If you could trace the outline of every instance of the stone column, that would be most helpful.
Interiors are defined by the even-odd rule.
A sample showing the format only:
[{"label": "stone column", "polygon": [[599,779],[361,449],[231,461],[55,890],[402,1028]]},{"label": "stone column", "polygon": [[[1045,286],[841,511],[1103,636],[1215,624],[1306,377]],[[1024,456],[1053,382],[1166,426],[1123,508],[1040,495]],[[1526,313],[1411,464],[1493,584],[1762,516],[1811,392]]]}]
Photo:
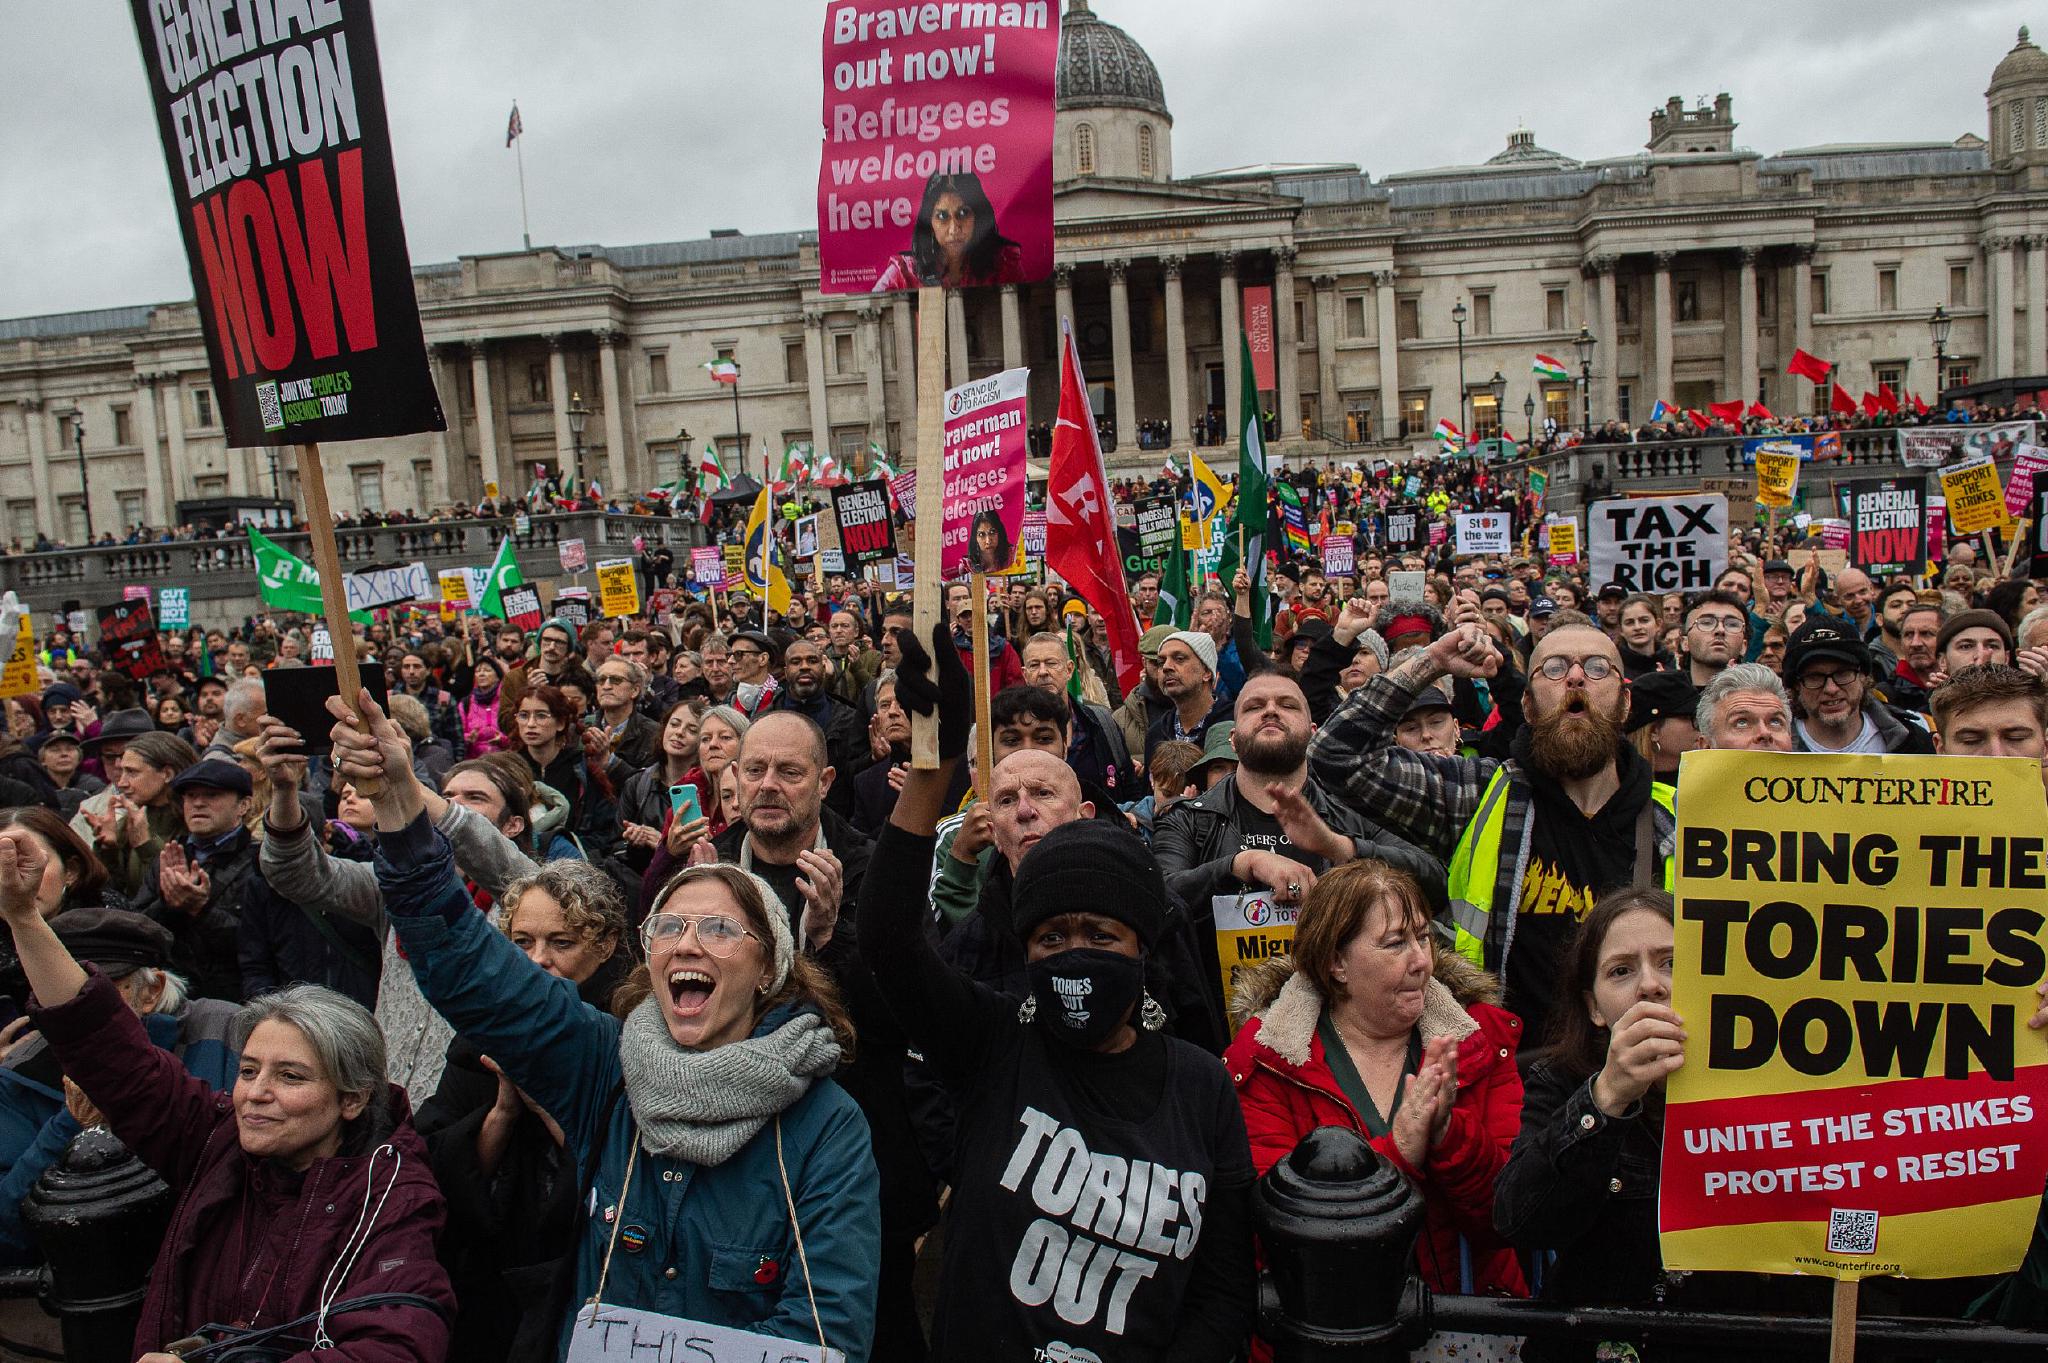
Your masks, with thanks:
[{"label": "stone column", "polygon": [[1375,416],[1380,426],[1379,437],[1391,440],[1399,428],[1401,385],[1398,345],[1398,329],[1395,288],[1396,272],[1390,269],[1374,272],[1380,401]]},{"label": "stone column", "polygon": [[169,492],[174,503],[180,495],[197,491],[190,473],[190,465],[185,436],[185,409],[181,376],[174,371],[160,375],[160,381],[165,391],[163,406],[167,436],[167,450],[172,478]]},{"label": "stone column", "polygon": [[[1793,337],[1795,347],[1813,353],[1812,322],[1811,264],[1815,251],[1811,243],[1800,243],[1792,247],[1790,276],[1792,297]],[[1824,410],[1828,395],[1815,385],[1809,385],[1808,401],[1805,405],[1807,411]],[[1786,381],[1792,384],[1791,392],[1798,393],[1798,383],[1805,382],[1789,375]],[[1801,405],[1789,400],[1786,404],[1788,413]],[[1819,393],[1820,405],[1816,408],[1812,400],[1812,393]],[[1790,356],[1781,353],[1780,359],[1789,363]]]},{"label": "stone column", "polygon": [[[455,468],[458,461],[459,413],[455,410],[455,400],[458,390],[455,378],[455,365],[461,361],[461,345],[433,343],[429,347],[431,374],[443,406],[445,429],[433,434],[434,496],[437,505],[448,505],[454,500]],[[424,513],[429,508],[419,508]]]},{"label": "stone column", "polygon": [[958,386],[967,382],[970,377],[970,347],[967,327],[966,290],[946,290],[948,386]]},{"label": "stone column", "polygon": [[1238,255],[1234,252],[1225,252],[1219,255],[1221,319],[1220,331],[1224,365],[1226,428],[1227,440],[1241,440],[1245,418],[1241,410],[1242,368],[1243,344],[1242,340],[1241,299],[1237,274]]},{"label": "stone column", "polygon": [[146,512],[150,524],[158,527],[171,525],[171,508],[166,492],[156,405],[158,384],[161,376],[155,373],[136,374],[136,407],[140,416],[139,432],[142,445],[146,486]]},{"label": "stone column", "polygon": [[2027,251],[2028,335],[2027,351],[2014,366],[2014,373],[2021,375],[2040,374],[2048,362],[2048,236],[2030,235],[2024,239]]},{"label": "stone column", "polygon": [[[809,423],[814,450],[829,448],[830,435],[822,316],[807,314],[804,318],[804,337],[807,377]],[[760,444],[764,433],[758,433],[756,443]]]},{"label": "stone column", "polygon": [[1133,369],[1129,297],[1127,277],[1129,261],[1119,258],[1107,262],[1110,290],[1113,360],[1114,414],[1116,438],[1119,449],[1136,448],[1137,426],[1135,412],[1135,381]]},{"label": "stone column", "polygon": [[[892,328],[895,340],[898,422],[902,451],[889,451],[893,457],[915,449],[917,437],[917,384],[916,369],[917,347],[911,294],[898,294],[890,304]],[[886,428],[874,437],[887,448]]]},{"label": "stone column", "polygon": [[1160,261],[1163,273],[1169,407],[1170,441],[1176,447],[1192,443],[1192,431],[1185,309],[1182,287],[1183,257],[1177,254],[1162,257]]},{"label": "stone column", "polygon": [[1298,369],[1299,341],[1295,325],[1295,295],[1293,270],[1298,251],[1292,246],[1281,246],[1274,251],[1275,282],[1273,287],[1274,335],[1278,392],[1276,400],[1277,435],[1282,438],[1299,435],[1301,428]]},{"label": "stone column", "polygon": [[[481,471],[484,483],[497,485],[501,496],[505,493],[497,442],[493,392],[490,378],[489,357],[486,343],[481,337],[468,342],[472,371],[473,396],[476,415]],[[176,442],[174,438],[174,456],[176,452]]]},{"label": "stone column", "polygon": [[45,403],[42,398],[30,396],[20,399],[28,441],[30,461],[30,477],[34,499],[37,524],[54,540],[68,539],[69,527],[58,525],[51,491],[52,473],[46,453],[46,430]]},{"label": "stone column", "polygon": [[1594,264],[1597,275],[1597,294],[1599,318],[1596,323],[1599,345],[1596,357],[1600,415],[1603,419],[1619,417],[1619,387],[1620,345],[1617,297],[1617,258],[1609,255],[1596,258]]},{"label": "stone column", "polygon": [[[1317,376],[1319,400],[1319,420],[1323,434],[1345,431],[1335,368],[1335,348],[1340,322],[1336,289],[1337,279],[1335,275],[1319,274],[1312,278],[1316,313]],[[1378,432],[1366,432],[1368,439]]]},{"label": "stone column", "polygon": [[1673,304],[1671,269],[1675,252],[1662,251],[1654,253],[1653,319],[1654,341],[1654,382],[1657,388],[1651,400],[1676,401],[1673,383]]},{"label": "stone column", "polygon": [[1019,368],[1024,364],[1024,353],[1019,292],[1019,285],[1010,284],[1002,286],[1000,293],[1002,349],[1002,362],[1005,369]]},{"label": "stone column", "polygon": [[879,305],[866,302],[855,309],[859,324],[859,354],[865,380],[867,417],[870,439],[886,446],[887,424],[887,411],[883,372]]},{"label": "stone column", "polygon": [[1735,395],[1746,404],[1760,400],[1758,389],[1760,361],[1759,323],[1756,264],[1759,252],[1755,247],[1744,247],[1739,252],[1739,336],[1738,340],[1739,380]]},{"label": "stone column", "polygon": [[550,387],[556,443],[556,467],[564,473],[564,478],[582,476],[582,470],[575,467],[575,441],[568,416],[570,393],[566,362],[567,337],[561,333],[549,333],[545,338],[549,353]]},{"label": "stone column", "polygon": [[1072,322],[1074,315],[1073,282],[1075,267],[1070,264],[1057,264],[1053,273],[1056,295],[1053,342],[1056,355],[1063,355],[1063,340],[1061,326]]},{"label": "stone column", "polygon": [[600,380],[603,404],[606,445],[606,489],[609,495],[617,496],[632,489],[631,465],[640,461],[629,459],[624,401],[619,372],[619,343],[625,339],[624,332],[608,329],[598,333],[600,352]]},{"label": "stone column", "polygon": [[1995,237],[1987,240],[1986,248],[1990,253],[1993,305],[1990,344],[1990,377],[2008,377],[2014,375],[2015,299],[2011,238]]}]

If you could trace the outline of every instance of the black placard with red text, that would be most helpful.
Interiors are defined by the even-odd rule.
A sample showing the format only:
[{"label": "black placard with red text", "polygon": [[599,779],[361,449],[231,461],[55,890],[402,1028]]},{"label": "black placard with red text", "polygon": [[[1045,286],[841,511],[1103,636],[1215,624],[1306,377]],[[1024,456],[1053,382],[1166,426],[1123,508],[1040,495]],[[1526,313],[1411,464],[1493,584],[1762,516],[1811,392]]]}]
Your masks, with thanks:
[{"label": "black placard with red text", "polygon": [[144,681],[166,669],[167,663],[160,646],[156,621],[150,602],[142,599],[129,599],[99,607],[97,611],[101,651],[109,665],[137,681]]},{"label": "black placard with red text", "polygon": [[428,364],[400,211],[370,0],[314,0],[299,6],[131,1],[227,441],[233,448],[372,438],[445,429]]},{"label": "black placard with red text", "polygon": [[847,569],[856,573],[870,564],[891,561],[897,553],[886,485],[878,481],[868,481],[832,487],[833,508]]}]

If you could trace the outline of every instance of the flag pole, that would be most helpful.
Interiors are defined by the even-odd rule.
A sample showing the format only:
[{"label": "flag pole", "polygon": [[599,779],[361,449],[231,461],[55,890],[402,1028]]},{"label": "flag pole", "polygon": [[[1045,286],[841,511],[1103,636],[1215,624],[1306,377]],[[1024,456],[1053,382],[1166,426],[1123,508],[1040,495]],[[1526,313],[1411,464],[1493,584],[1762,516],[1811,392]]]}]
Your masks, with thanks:
[{"label": "flag pole", "polygon": [[[523,121],[518,134],[513,139],[519,179],[522,223],[522,235],[524,247],[528,252],[532,249],[528,211],[526,185],[523,168]],[[517,111],[517,102],[515,97],[514,107],[515,115]]]},{"label": "flag pole", "polygon": [[[323,612],[333,649],[339,695],[350,712],[361,720],[359,697],[361,683],[355,644],[347,606],[344,574],[341,568],[318,443],[308,441],[297,446],[299,482],[304,499],[313,562],[320,580]],[[381,789],[381,779],[356,780],[357,790],[367,796]]]},{"label": "flag pole", "polygon": [[[929,649],[934,625],[941,619],[944,592],[938,576],[943,544],[943,432],[947,325],[945,288],[938,285],[923,285],[918,291],[916,472],[914,562],[930,589],[912,591],[913,627],[920,645]],[[934,715],[912,715],[912,768],[923,770],[938,768],[938,718]]]}]

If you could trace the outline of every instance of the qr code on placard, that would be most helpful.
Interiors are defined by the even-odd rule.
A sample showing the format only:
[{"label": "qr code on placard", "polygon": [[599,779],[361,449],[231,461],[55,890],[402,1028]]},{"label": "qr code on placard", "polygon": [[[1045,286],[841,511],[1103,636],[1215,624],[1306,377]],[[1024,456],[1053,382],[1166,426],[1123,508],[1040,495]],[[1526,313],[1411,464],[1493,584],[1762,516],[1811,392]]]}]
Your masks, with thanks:
[{"label": "qr code on placard", "polygon": [[258,383],[255,390],[263,429],[269,431],[284,429],[285,423],[282,415],[279,388],[275,381]]},{"label": "qr code on placard", "polygon": [[1862,1255],[1875,1254],[1877,1247],[1879,1213],[1874,1211],[1831,1209],[1826,1247],[1829,1253]]}]

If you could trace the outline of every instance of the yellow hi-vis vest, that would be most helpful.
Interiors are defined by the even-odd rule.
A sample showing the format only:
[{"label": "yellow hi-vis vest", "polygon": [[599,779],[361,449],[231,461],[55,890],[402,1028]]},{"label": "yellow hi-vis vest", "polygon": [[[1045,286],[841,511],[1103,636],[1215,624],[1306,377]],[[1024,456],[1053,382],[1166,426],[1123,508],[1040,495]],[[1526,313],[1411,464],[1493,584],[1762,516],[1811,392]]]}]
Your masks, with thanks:
[{"label": "yellow hi-vis vest", "polygon": [[[1479,808],[1460,836],[1448,868],[1447,891],[1452,913],[1455,951],[1477,965],[1486,966],[1483,957],[1491,911],[1499,877],[1502,837],[1510,782],[1507,765],[1498,766],[1482,797]],[[1651,788],[1652,802],[1675,817],[1673,786],[1654,782]],[[1668,892],[1675,885],[1675,857],[1665,858],[1660,882]]]}]

